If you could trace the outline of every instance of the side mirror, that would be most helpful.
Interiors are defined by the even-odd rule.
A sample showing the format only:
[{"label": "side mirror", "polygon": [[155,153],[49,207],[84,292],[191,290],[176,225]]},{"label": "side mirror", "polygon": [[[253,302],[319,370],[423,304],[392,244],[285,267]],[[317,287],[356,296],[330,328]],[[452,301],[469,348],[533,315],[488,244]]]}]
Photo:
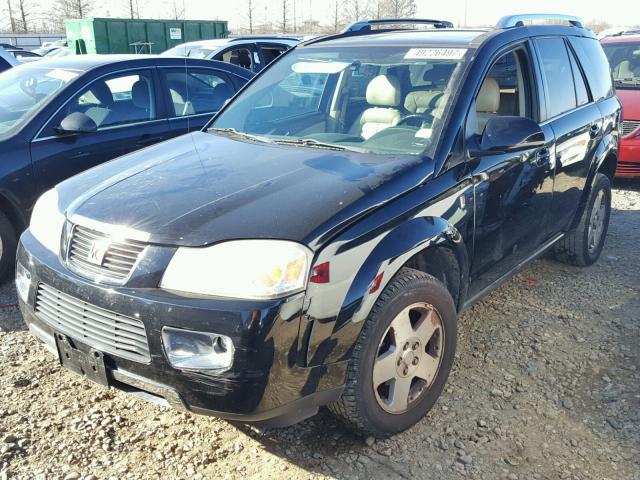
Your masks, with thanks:
[{"label": "side mirror", "polygon": [[529,118],[512,116],[496,116],[489,119],[481,136],[479,143],[479,151],[471,152],[472,156],[479,156],[523,151],[543,147],[545,144],[545,137],[543,132],[539,125]]},{"label": "side mirror", "polygon": [[91,133],[97,131],[97,126],[94,120],[87,115],[80,112],[73,112],[64,118],[56,129],[60,133]]}]

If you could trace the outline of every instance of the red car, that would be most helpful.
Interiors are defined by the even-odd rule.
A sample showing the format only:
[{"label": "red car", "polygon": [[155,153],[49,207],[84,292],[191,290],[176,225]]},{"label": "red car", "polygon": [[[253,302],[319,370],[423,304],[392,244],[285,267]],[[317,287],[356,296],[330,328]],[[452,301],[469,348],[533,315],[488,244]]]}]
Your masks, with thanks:
[{"label": "red car", "polygon": [[615,176],[622,177],[640,177],[640,35],[619,35],[621,36],[608,37],[601,40],[602,45],[610,63],[617,94],[623,106],[623,120],[620,134],[621,138],[619,154],[619,160]]}]

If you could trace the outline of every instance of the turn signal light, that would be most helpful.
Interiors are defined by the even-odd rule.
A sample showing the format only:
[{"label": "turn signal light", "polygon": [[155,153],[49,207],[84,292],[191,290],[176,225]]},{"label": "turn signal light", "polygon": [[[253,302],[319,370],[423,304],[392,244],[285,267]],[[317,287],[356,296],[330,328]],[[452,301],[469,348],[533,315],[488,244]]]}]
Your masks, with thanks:
[{"label": "turn signal light", "polygon": [[329,271],[329,261],[321,264],[314,266],[311,271],[310,282],[323,284],[324,283],[328,283],[330,278]]}]

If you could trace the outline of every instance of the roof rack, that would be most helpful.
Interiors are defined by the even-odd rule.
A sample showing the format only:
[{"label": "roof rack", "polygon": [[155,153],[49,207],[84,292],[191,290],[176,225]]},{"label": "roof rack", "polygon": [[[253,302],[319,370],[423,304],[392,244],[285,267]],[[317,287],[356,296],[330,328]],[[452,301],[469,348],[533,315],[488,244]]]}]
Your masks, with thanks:
[{"label": "roof rack", "polygon": [[552,21],[567,22],[575,27],[584,28],[584,21],[579,17],[570,15],[558,14],[520,14],[516,15],[509,15],[501,18],[496,25],[496,28],[502,29],[518,27],[522,27],[525,26],[525,21]]},{"label": "roof rack", "polygon": [[371,31],[373,26],[380,25],[416,24],[422,24],[433,25],[434,27],[439,29],[444,28],[453,28],[453,24],[450,22],[445,20],[423,19],[403,18],[405,19],[391,19],[369,20],[365,20],[356,22],[347,27],[343,31],[343,33],[351,33],[356,32]]}]

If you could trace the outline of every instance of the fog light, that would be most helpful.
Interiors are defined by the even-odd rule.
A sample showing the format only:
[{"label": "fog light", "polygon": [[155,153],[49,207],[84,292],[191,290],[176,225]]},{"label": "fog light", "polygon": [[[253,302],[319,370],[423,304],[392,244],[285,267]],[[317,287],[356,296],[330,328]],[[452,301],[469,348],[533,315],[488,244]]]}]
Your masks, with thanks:
[{"label": "fog light", "polygon": [[16,289],[19,296],[24,302],[28,302],[28,298],[31,284],[31,275],[29,271],[23,266],[19,263],[17,263],[16,268],[16,272],[15,279]]},{"label": "fog light", "polygon": [[226,336],[212,333],[191,331],[169,327],[162,327],[162,337],[166,356],[172,366],[179,369],[222,369],[230,367],[233,361],[234,349],[231,339]]}]

